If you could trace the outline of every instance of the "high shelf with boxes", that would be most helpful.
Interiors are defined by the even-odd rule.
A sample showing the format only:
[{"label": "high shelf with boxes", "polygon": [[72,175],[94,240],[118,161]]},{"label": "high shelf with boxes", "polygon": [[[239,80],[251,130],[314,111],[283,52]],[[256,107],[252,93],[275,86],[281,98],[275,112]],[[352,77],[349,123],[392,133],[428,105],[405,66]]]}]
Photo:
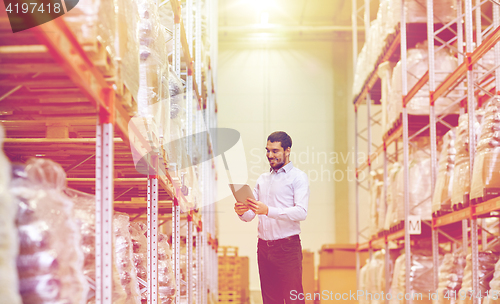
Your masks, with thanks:
[{"label": "high shelf with boxes", "polygon": [[[384,293],[396,289],[409,293],[437,291],[442,281],[445,268],[470,254],[461,290],[459,284],[445,292],[474,290],[487,291],[489,283],[479,269],[494,260],[498,261],[498,248],[488,240],[498,238],[490,229],[496,229],[495,220],[482,220],[479,229],[477,217],[493,217],[492,211],[498,211],[496,187],[500,185],[497,179],[496,148],[497,95],[500,52],[499,8],[497,3],[479,0],[473,8],[471,1],[395,1],[381,1],[376,20],[370,21],[369,1],[365,1],[364,13],[366,44],[357,58],[357,3],[353,0],[353,40],[356,75],[353,87],[356,122],[356,157],[359,153],[358,142],[365,131],[368,148],[367,161],[357,164],[356,173],[357,178],[367,169],[370,177],[366,188],[361,180],[356,182],[357,251],[370,250],[370,263],[381,258],[384,271]],[[360,241],[359,214],[359,191],[364,188],[369,192],[371,202],[369,236]],[[382,118],[378,120],[371,113],[371,107],[379,107],[371,99],[381,90]],[[378,144],[372,144],[371,132],[374,122],[382,126],[383,140]],[[366,128],[358,133],[358,112],[362,107],[365,103],[368,119]],[[433,274],[432,284],[420,283],[410,277],[427,275]],[[358,271],[358,287],[363,287],[363,277],[371,269],[369,265]],[[420,234],[410,236],[410,224],[422,223]],[[377,157],[383,154],[382,170],[372,169]],[[404,246],[404,255],[394,261],[394,249]],[[407,269],[404,280],[396,275],[396,269]],[[479,259],[478,230],[481,234],[482,248]],[[446,255],[441,269],[442,252],[452,252],[455,256]],[[381,255],[374,257],[373,250],[384,249]],[[394,279],[388,274],[394,262]],[[403,165],[396,164],[402,151]],[[395,57],[402,57],[392,70]],[[402,136],[403,149],[398,148],[398,142]],[[473,302],[479,301],[476,293]],[[417,262],[421,267],[413,267]]]},{"label": "high shelf with boxes", "polygon": [[[175,0],[158,3],[154,1],[82,1],[64,16],[31,29],[16,33],[12,32],[5,10],[0,11],[0,100],[1,122],[6,132],[4,151],[12,163],[25,163],[29,158],[49,159],[58,164],[52,167],[64,169],[67,185],[84,193],[95,194],[95,265],[94,278],[87,277],[95,291],[95,303],[113,303],[114,266],[113,225],[113,211],[127,213],[130,223],[143,219],[147,224],[147,247],[143,280],[139,279],[142,296],[150,303],[170,301],[161,297],[166,288],[159,259],[167,242],[159,232],[165,214],[172,214],[175,284],[168,285],[176,292],[175,303],[181,302],[180,231],[181,212],[187,213],[188,230],[186,257],[188,265],[186,302],[205,303],[217,301],[217,294],[216,241],[214,202],[215,162],[201,162],[210,159],[215,148],[208,136],[208,128],[216,128],[216,107],[213,69],[206,63],[193,70],[198,77],[186,90],[187,97],[196,94],[196,110],[186,109],[186,104],[193,106],[192,100],[185,101],[182,79],[184,75],[180,69],[181,58],[191,58],[179,48],[181,42],[194,41],[200,47],[202,38],[216,47],[216,35],[208,36],[213,28],[202,35],[199,27],[195,38],[188,39],[178,23],[181,5]],[[212,1],[195,1],[199,9],[193,19],[198,26],[203,18],[213,27],[213,16],[216,9]],[[194,123],[193,115],[198,117],[195,132],[206,132],[187,150],[181,138],[193,133],[185,133]],[[177,65],[176,75],[169,70],[168,51],[174,44],[177,48],[170,57]],[[174,29],[167,27],[170,12],[176,12],[171,18]],[[170,32],[176,42],[168,45]],[[209,62],[208,50],[203,54]],[[193,268],[194,252],[197,268]],[[193,61],[189,59],[187,66],[193,66]],[[203,61],[201,55],[194,64]],[[198,246],[194,247],[195,235]]]}]

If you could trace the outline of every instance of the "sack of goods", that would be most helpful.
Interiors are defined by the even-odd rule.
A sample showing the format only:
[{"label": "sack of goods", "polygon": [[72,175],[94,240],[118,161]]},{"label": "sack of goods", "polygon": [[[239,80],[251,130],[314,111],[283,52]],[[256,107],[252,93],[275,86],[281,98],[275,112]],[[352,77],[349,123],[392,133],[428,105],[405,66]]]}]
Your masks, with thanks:
[{"label": "sack of goods", "polygon": [[453,187],[453,175],[455,164],[456,151],[455,146],[455,129],[452,129],[446,133],[443,139],[443,143],[441,149],[441,153],[439,159],[437,180],[433,196],[432,207],[432,213],[439,211],[444,212],[448,212],[452,211],[451,206],[451,199]]},{"label": "sack of goods", "polygon": [[[475,147],[469,147],[469,131],[468,127],[469,123],[469,117],[467,113],[464,114],[459,117],[459,124],[457,128],[455,147],[456,147],[456,154],[454,171],[453,176],[453,189],[451,201],[452,208],[455,209],[459,208],[464,202],[464,195],[468,195],[470,192],[470,164],[469,153],[470,149],[475,149]],[[476,116],[474,120],[474,126],[476,138],[480,130],[480,125]]]},{"label": "sack of goods", "polygon": [[[80,228],[81,238],[81,245],[84,255],[84,259],[83,272],[90,286],[87,296],[87,303],[90,304],[95,303],[95,272],[96,268],[95,251],[95,230],[96,203],[95,196],[69,188],[68,188],[63,191],[74,203],[74,215]],[[118,304],[125,303],[127,296],[125,289],[120,283],[120,275],[117,268],[116,258],[113,267],[113,294],[112,292],[113,302]]]},{"label": "sack of goods", "polygon": [[133,246],[129,229],[129,217],[127,214],[115,212],[113,216],[113,223],[115,242],[114,252],[115,254],[115,259],[120,278],[120,282],[126,293],[126,304],[140,304],[141,302],[140,294],[137,278],[136,268],[134,267],[133,256]]},{"label": "sack of goods", "polygon": [[[18,278],[16,270],[16,258],[18,254],[19,246],[15,223],[17,207],[17,203],[13,198],[9,191],[9,187],[11,180],[11,166],[2,149],[0,149],[0,299],[6,303],[15,304],[21,304],[21,299],[18,292]],[[4,130],[0,124],[0,148],[3,144]]]},{"label": "sack of goods", "polygon": [[[403,201],[403,187],[402,172],[403,168],[400,163],[394,163],[389,169],[388,179],[387,194],[387,208],[385,217],[382,228],[388,231],[396,220],[397,204]],[[379,226],[380,224],[383,222],[379,222]]]},{"label": "sack of goods", "polygon": [[450,302],[450,298],[454,295],[458,293],[461,287],[464,273],[464,269],[466,264],[466,259],[464,255],[458,253],[456,254],[446,254],[444,257],[443,262],[439,268],[438,279],[439,277],[439,283],[437,293],[437,299],[433,300],[433,304],[444,304]]},{"label": "sack of goods", "polygon": [[[409,171],[409,182],[410,180],[409,197],[410,215],[419,215],[422,220],[430,220],[432,217],[431,185],[430,172],[431,168],[430,149],[430,140],[424,136],[414,141],[416,148],[412,149],[410,156]],[[393,225],[401,222],[405,220],[404,199],[394,201],[396,202],[396,211]],[[398,197],[403,198],[403,193],[404,187],[403,183],[404,179],[404,170],[398,171],[397,184]]]},{"label": "sack of goods", "polygon": [[[415,85],[428,70],[428,53],[427,40],[423,43],[417,44],[416,48],[407,50],[407,86],[408,90],[415,86]],[[387,128],[390,128],[399,117],[402,112],[402,63],[400,60],[393,70],[391,86],[391,90],[387,107],[388,119],[388,123]],[[438,85],[446,78],[449,73],[455,70],[458,65],[456,58],[444,49],[435,52],[435,70],[441,72],[436,74],[435,84]],[[407,105],[408,114],[413,115],[429,115],[429,88],[427,83],[417,93]],[[440,97],[435,102],[435,114],[446,113],[456,113],[459,109],[459,105],[453,105],[453,100],[446,97]]]},{"label": "sack of goods", "polygon": [[457,304],[469,304],[473,302],[473,297],[485,297],[490,288],[490,281],[492,281],[494,275],[496,264],[499,259],[500,253],[491,251],[478,252],[478,263],[479,291],[475,291],[472,295],[473,286],[472,288],[472,258],[471,254],[467,254],[466,266],[464,272],[462,287],[457,295]]},{"label": "sack of goods", "polygon": [[485,110],[485,114],[482,121],[480,138],[477,144],[477,149],[475,155],[470,197],[471,199],[482,198],[486,200],[500,195],[500,107],[500,101],[495,98],[491,98],[487,104]]},{"label": "sack of goods", "polygon": [[[422,254],[412,252],[411,259],[410,278],[411,286],[406,289],[405,270],[406,272],[405,259],[405,253],[396,259],[391,288],[391,296],[390,304],[418,303],[421,304],[430,304],[433,302],[428,298],[429,290],[433,290],[433,282],[428,277],[432,277],[433,267],[433,256],[429,253],[424,255]],[[405,295],[409,301],[405,301],[404,297]],[[401,294],[398,299],[398,294]]]},{"label": "sack of goods", "polygon": [[11,191],[18,203],[18,211],[16,221],[19,239],[19,255],[17,259],[17,267],[19,278],[19,290],[24,303],[81,303],[86,300],[88,292],[88,285],[83,273],[84,257],[81,245],[80,229],[73,214],[73,201],[62,192],[66,186],[66,174],[60,165],[50,160],[44,159],[30,159],[24,170],[20,169],[15,171],[15,177],[11,184]]},{"label": "sack of goods", "polygon": [[379,222],[384,220],[385,216],[384,188],[383,176],[383,172],[372,171],[370,179],[370,222],[369,227],[370,231],[370,235],[375,236],[383,229],[379,229]]}]

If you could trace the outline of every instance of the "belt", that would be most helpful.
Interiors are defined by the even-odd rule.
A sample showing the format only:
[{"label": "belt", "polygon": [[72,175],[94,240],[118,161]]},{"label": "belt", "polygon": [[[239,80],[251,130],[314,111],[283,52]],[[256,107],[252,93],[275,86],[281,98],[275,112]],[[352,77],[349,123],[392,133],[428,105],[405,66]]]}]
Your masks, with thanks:
[{"label": "belt", "polygon": [[281,239],[273,240],[264,240],[259,238],[259,244],[267,245],[269,247],[282,244],[285,243],[295,240],[299,240],[300,241],[299,235],[294,235],[292,236],[286,237]]}]

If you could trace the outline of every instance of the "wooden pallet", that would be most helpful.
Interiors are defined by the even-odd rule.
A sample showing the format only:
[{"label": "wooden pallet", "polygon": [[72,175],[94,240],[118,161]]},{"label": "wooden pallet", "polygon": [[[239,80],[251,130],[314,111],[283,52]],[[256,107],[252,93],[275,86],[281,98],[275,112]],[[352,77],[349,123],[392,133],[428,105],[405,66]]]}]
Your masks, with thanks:
[{"label": "wooden pallet", "polygon": [[219,295],[218,296],[219,302],[232,302],[230,303],[240,302],[241,298],[241,293],[238,291],[233,290],[230,290],[226,291],[219,291]]},{"label": "wooden pallet", "polygon": [[471,205],[475,205],[489,200],[500,196],[500,189],[498,188],[484,188],[483,191],[483,196],[481,197],[475,198],[470,200]]},{"label": "wooden pallet", "polygon": [[404,229],[404,221],[400,221],[400,222],[390,227],[389,232],[392,233],[396,232],[400,230]]},{"label": "wooden pallet", "polygon": [[469,207],[470,203],[469,197],[469,193],[467,193],[463,195],[463,201],[452,205],[452,209],[455,211],[458,211],[463,209]]},{"label": "wooden pallet", "polygon": [[434,217],[439,217],[449,213],[453,212],[453,210],[451,206],[451,198],[443,202],[442,201],[440,205],[441,205],[439,210],[433,212],[432,215]]},{"label": "wooden pallet", "polygon": [[237,257],[238,255],[238,247],[232,246],[222,246],[218,247],[218,256],[221,257]]}]

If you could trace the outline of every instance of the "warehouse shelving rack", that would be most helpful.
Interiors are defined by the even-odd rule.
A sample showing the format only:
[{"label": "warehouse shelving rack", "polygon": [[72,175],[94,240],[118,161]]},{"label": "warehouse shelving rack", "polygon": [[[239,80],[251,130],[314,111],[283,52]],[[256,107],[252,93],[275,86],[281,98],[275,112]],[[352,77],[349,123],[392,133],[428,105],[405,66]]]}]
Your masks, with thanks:
[{"label": "warehouse shelving rack", "polygon": [[[179,253],[180,241],[179,224],[182,212],[187,214],[188,228],[188,286],[193,287],[193,256],[194,228],[196,228],[197,298],[193,297],[193,288],[188,288],[188,303],[206,304],[217,300],[217,277],[216,246],[214,196],[215,164],[205,164],[199,179],[204,189],[203,206],[196,206],[183,193],[181,180],[168,174],[167,157],[161,138],[151,136],[145,137],[131,119],[126,110],[131,101],[130,94],[126,94],[113,77],[113,63],[106,50],[97,43],[97,49],[90,50],[99,54],[99,61],[91,60],[87,49],[79,43],[62,17],[29,30],[13,34],[4,11],[0,15],[0,86],[5,93],[0,96],[0,121],[6,130],[7,136],[4,145],[6,155],[14,162],[23,162],[32,157],[44,157],[54,160],[66,170],[68,186],[82,191],[96,194],[96,303],[112,303],[111,287],[113,246],[112,221],[113,210],[122,211],[132,214],[131,221],[147,213],[148,235],[148,289],[154,291],[148,294],[148,303],[157,303],[157,231],[164,214],[171,214],[173,225],[173,251],[175,277],[177,290],[176,303],[180,301],[180,280]],[[189,75],[193,70],[193,62],[198,67],[193,71],[197,77],[187,88],[188,97],[195,95],[200,111],[211,128],[216,126],[216,102],[212,68],[199,66],[200,56],[194,62],[185,50],[184,57]],[[174,36],[176,50],[171,58],[180,77],[181,45],[186,51],[188,41],[181,22],[176,22]],[[146,178],[135,169],[132,154],[145,151],[155,151],[147,161],[149,174]],[[175,13],[176,21],[180,20],[180,3],[176,0],[169,0],[158,4],[165,5],[170,2]],[[215,149],[207,137],[203,151],[206,160]],[[198,6],[196,22],[201,23],[201,0],[194,0]],[[216,8],[211,1],[205,1],[208,15]],[[201,83],[202,68],[210,80],[206,86]],[[205,122],[199,118],[197,131],[206,130]],[[197,29],[196,45],[201,45],[201,29]],[[213,296],[208,299],[205,290]]]},{"label": "warehouse shelving rack", "polygon": [[[444,120],[448,113],[435,113],[434,104],[439,97],[446,96],[453,98],[455,104],[461,104],[460,112],[465,114],[465,105],[469,114],[469,143],[475,143],[473,124],[476,95],[480,105],[484,100],[497,94],[496,89],[500,87],[500,77],[495,77],[499,74],[500,54],[500,11],[498,5],[493,4],[493,18],[486,17],[481,8],[491,3],[487,1],[477,1],[474,8],[471,0],[464,0],[465,13],[462,13],[462,0],[457,0],[457,18],[452,22],[436,27],[433,14],[433,0],[427,0],[427,40],[438,43],[428,43],[429,69],[409,91],[407,87],[406,56],[408,27],[413,25],[405,23],[404,0],[402,0],[402,7],[400,30],[396,38],[388,41],[385,53],[378,59],[377,66],[391,57],[396,49],[395,44],[399,44],[402,67],[403,104],[402,125],[397,125],[384,135],[383,144],[377,147],[374,153],[370,153],[372,147],[370,132],[373,118],[370,114],[371,101],[370,94],[377,82],[375,71],[371,74],[360,94],[354,98],[356,135],[356,157],[358,153],[358,108],[365,101],[368,115],[367,130],[368,134],[368,158],[366,162],[357,165],[357,176],[365,169],[371,170],[371,162],[383,153],[384,180],[387,181],[387,166],[389,161],[387,149],[391,143],[396,143],[402,135],[403,139],[404,200],[405,214],[404,227],[408,227],[409,201],[408,149],[411,142],[409,122],[416,119],[408,115],[406,106],[426,83],[429,87],[429,124],[417,131],[417,135],[428,129],[431,142],[431,185],[435,186],[437,171],[437,131],[444,126],[449,128],[456,126]],[[486,248],[488,244],[487,230],[477,224],[477,218],[491,216],[493,212],[500,210],[500,201],[497,197],[478,204],[469,204],[465,197],[464,202],[465,208],[451,213],[433,217],[432,222],[425,224],[433,229],[423,237],[432,238],[433,265],[438,265],[439,233],[454,243],[459,243],[455,238],[462,235],[462,250],[467,254],[468,244],[468,235],[470,229],[473,277],[473,289],[478,291],[478,230],[482,235],[482,249]],[[384,248],[388,254],[389,241],[401,240],[405,247],[406,269],[410,269],[411,258],[410,235],[407,229],[382,233],[366,242],[359,242],[359,189],[363,183],[356,181],[356,206],[357,234],[356,238],[358,251]],[[440,45],[438,49],[448,47],[457,55],[459,66],[437,87],[434,60],[436,49],[433,44]],[[356,67],[357,47],[357,20],[359,11],[354,0],[352,13],[354,63]],[[481,58],[493,47],[495,48],[495,67],[488,71],[480,65]],[[364,4],[364,13],[365,29],[370,23],[368,0]],[[386,293],[389,287],[389,257],[386,253],[385,265],[386,269]],[[435,291],[438,285],[438,267],[434,266],[433,270]],[[470,155],[470,180],[472,180],[474,150]],[[450,31],[455,34],[445,39],[439,36],[445,31]],[[465,53],[463,47],[463,19],[465,19]],[[473,33],[473,11],[476,17],[476,34]],[[483,27],[482,20],[492,21],[490,25]],[[406,272],[406,286],[409,286],[409,272]],[[395,157],[400,152],[395,146]],[[359,281],[359,254],[357,264]],[[476,39],[476,49],[473,43],[474,35]],[[384,181],[384,193],[388,187]],[[385,193],[384,204],[388,204]],[[474,298],[474,304],[479,300]]]}]

